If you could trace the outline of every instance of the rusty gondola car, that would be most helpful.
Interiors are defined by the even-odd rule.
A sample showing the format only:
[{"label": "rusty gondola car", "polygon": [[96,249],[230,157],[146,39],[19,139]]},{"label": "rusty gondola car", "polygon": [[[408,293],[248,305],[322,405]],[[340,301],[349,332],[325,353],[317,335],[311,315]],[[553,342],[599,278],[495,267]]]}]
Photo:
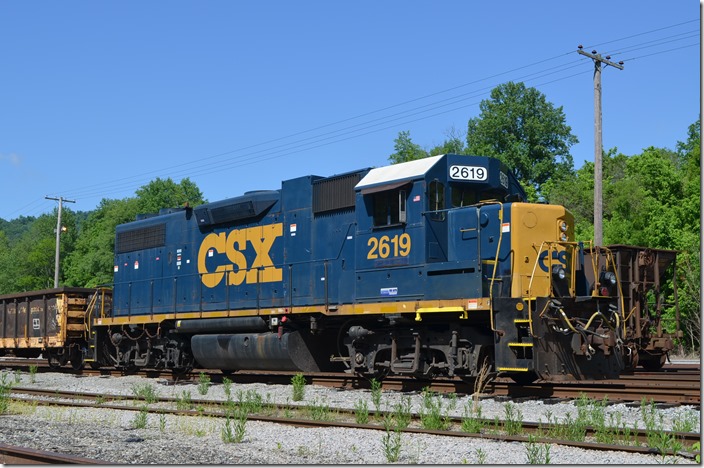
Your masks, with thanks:
[{"label": "rusty gondola car", "polygon": [[61,287],[58,288],[4,295],[0,295],[0,353],[4,354],[9,352],[18,357],[35,358],[44,355],[52,367],[60,367],[69,363],[76,369],[83,367],[85,356],[90,354],[91,311],[97,310],[110,311],[111,291],[106,289]]}]

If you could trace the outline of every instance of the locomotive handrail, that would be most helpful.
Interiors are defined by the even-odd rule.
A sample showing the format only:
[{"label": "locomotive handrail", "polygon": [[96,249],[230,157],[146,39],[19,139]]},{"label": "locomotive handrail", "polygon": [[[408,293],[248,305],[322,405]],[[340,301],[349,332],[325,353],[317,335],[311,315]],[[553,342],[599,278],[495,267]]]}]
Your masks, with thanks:
[{"label": "locomotive handrail", "polygon": [[96,292],[92,296],[90,301],[86,309],[86,313],[84,316],[84,325],[86,332],[90,332],[91,328],[91,318],[95,309],[99,293],[101,299],[100,318],[104,318],[106,316],[104,308],[105,308],[105,293],[111,289],[104,287],[100,287],[96,288]]},{"label": "locomotive handrail", "polygon": [[[610,249],[606,249],[608,250],[607,263],[610,258],[613,269],[614,274],[616,278],[616,283],[618,288],[619,300],[621,307],[620,306],[621,313],[624,319],[622,322],[623,324],[623,336],[627,336],[626,335],[625,305],[624,295],[623,294],[621,280],[619,276],[618,268],[617,268],[614,256]],[[618,313],[616,315],[618,318]]]},{"label": "locomotive handrail", "polygon": [[[621,280],[613,252],[607,247],[594,245],[591,249],[594,251],[594,255],[591,255],[593,274],[595,279],[593,287],[592,295],[598,295],[599,259],[601,251],[604,251],[606,267],[610,265],[615,276],[618,290],[619,302],[620,305],[622,330],[623,336],[626,336],[627,320],[625,308],[625,302],[622,287]],[[628,317],[634,312],[632,310]]]}]

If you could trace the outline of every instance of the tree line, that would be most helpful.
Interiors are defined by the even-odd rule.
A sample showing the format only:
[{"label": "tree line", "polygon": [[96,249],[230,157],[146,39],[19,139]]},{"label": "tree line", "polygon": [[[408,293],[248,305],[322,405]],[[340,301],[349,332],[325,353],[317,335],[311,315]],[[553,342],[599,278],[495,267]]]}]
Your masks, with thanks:
[{"label": "tree line", "polygon": [[[605,151],[603,158],[603,235],[605,244],[629,244],[661,249],[678,250],[678,296],[684,337],[681,344],[692,351],[700,349],[700,120],[689,126],[686,142],[675,142],[675,149],[647,147],[640,154],[624,155],[615,148]],[[480,103],[480,116],[469,118],[466,131],[450,130],[441,144],[427,149],[413,142],[409,131],[402,131],[394,141],[394,151],[388,158],[392,164],[445,153],[470,154],[496,157],[506,163],[521,182],[531,201],[565,205],[575,216],[577,240],[593,239],[594,162],[587,162],[576,170],[569,149],[579,141],[568,125],[562,107],[553,106],[542,93],[521,83],[507,82],[493,89],[489,98]],[[138,213],[157,213],[160,209],[207,203],[199,188],[187,178],[176,183],[170,179],[157,179],[135,191],[135,196],[122,199],[103,199],[95,210],[88,212],[64,210],[61,220],[67,231],[61,235],[61,261],[60,283],[67,286],[88,287],[111,284],[112,279],[115,226],[134,220]],[[35,217],[20,217],[10,221],[0,219],[0,294],[48,288],[53,286],[56,212]],[[668,310],[666,325],[669,332],[674,331],[674,311]],[[665,294],[672,303],[673,285],[669,282],[665,287]]]}]

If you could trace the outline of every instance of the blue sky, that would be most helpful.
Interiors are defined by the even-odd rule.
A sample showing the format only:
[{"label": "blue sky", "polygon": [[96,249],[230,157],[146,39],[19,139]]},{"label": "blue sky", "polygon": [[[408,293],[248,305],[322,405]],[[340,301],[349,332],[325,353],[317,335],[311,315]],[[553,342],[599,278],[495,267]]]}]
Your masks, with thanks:
[{"label": "blue sky", "polygon": [[71,210],[93,210],[103,198],[125,198],[156,177],[190,178],[212,202],[252,190],[280,188],[280,180],[310,174],[325,176],[365,167],[386,165],[399,131],[410,131],[413,141],[428,149],[442,142],[453,129],[464,136],[468,119],[479,115],[479,104],[501,82],[521,81],[540,90],[555,107],[562,106],[568,123],[581,142],[571,148],[577,169],[594,156],[593,62],[575,52],[579,44],[626,63],[623,72],[609,66],[603,70],[603,145],[631,156],[650,146],[676,148],[700,113],[700,3],[692,0],[588,1],[352,1],[62,1],[0,1],[0,219],[50,213],[57,205],[44,196],[74,199]]}]

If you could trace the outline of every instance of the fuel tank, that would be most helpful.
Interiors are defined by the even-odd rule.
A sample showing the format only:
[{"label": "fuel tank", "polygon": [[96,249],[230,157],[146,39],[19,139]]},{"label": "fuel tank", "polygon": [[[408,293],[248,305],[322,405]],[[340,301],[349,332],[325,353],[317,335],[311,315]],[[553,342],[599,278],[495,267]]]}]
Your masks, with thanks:
[{"label": "fuel tank", "polygon": [[280,336],[275,333],[248,333],[228,334],[196,335],[191,338],[191,349],[196,360],[202,367],[226,370],[275,370],[290,371],[319,372],[320,368],[299,331],[286,332]]}]

